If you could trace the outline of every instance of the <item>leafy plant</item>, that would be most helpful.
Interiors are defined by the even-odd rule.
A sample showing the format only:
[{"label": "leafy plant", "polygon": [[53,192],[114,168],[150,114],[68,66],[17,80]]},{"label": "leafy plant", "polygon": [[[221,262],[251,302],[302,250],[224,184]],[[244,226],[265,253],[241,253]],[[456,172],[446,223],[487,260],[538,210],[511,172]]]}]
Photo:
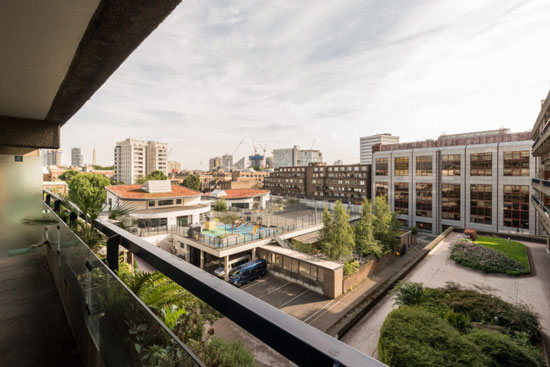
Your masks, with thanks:
[{"label": "leafy plant", "polygon": [[117,201],[117,202],[114,207],[109,210],[109,213],[108,218],[112,220],[116,220],[120,218],[128,217],[131,213],[135,211],[135,208],[128,202],[121,201]]},{"label": "leafy plant", "polygon": [[371,202],[366,197],[362,205],[362,216],[359,222],[354,226],[355,236],[355,248],[356,252],[364,256],[373,255],[377,258],[381,258],[383,251],[383,247],[379,241],[375,239],[373,228],[374,216]]},{"label": "leafy plant", "polygon": [[196,191],[200,191],[201,185],[200,178],[196,175],[188,175],[183,181],[181,185],[187,187]]},{"label": "leafy plant", "polygon": [[323,214],[323,223],[324,225],[321,231],[321,235],[319,241],[322,252],[328,257],[333,260],[339,261],[351,256],[355,243],[354,232],[349,222],[349,215],[342,205],[340,201],[336,201],[332,215],[325,207]]},{"label": "leafy plant", "polygon": [[225,200],[226,199],[221,198],[217,200],[214,207],[214,210],[220,212],[225,212],[227,209],[227,204]]},{"label": "leafy plant", "polygon": [[345,263],[343,269],[344,276],[348,276],[358,271],[359,267],[359,262],[356,260],[353,261]]},{"label": "leafy plant", "polygon": [[59,179],[64,181],[68,184],[69,184],[73,177],[79,174],[79,171],[75,170],[68,170],[63,173],[64,174],[59,175]]},{"label": "leafy plant", "polygon": [[404,282],[400,281],[397,285],[392,291],[396,298],[396,304],[403,305],[415,305],[419,304],[422,300],[424,296],[424,289],[422,283],[412,282]]}]

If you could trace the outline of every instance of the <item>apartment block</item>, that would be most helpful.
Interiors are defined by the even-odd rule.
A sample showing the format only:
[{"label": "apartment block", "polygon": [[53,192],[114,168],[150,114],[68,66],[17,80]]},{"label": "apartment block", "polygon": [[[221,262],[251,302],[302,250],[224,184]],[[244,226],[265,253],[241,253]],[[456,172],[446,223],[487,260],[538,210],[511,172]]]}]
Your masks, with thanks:
[{"label": "apartment block", "polygon": [[172,174],[172,173],[176,173],[181,171],[181,163],[176,161],[168,161],[168,172]]},{"label": "apartment block", "polygon": [[82,167],[83,165],[83,157],[81,152],[81,148],[75,147],[71,149],[71,166],[76,167]]},{"label": "apartment block", "polygon": [[116,144],[114,151],[115,180],[123,182],[126,184],[134,184],[139,177],[146,177],[146,161],[147,143],[137,140],[129,138]]},{"label": "apartment block", "polygon": [[436,234],[450,226],[476,229],[481,231],[535,234],[539,232],[536,224],[534,208],[529,205],[530,183],[535,174],[535,160],[531,155],[531,145],[530,132],[512,133],[506,129],[464,134],[444,135],[435,140],[381,146],[381,151],[373,153],[372,180],[372,196],[386,196],[393,211],[399,212],[399,219],[407,226],[414,226]]},{"label": "apartment block", "polygon": [[154,171],[160,171],[167,175],[167,169],[168,165],[167,162],[167,144],[152,141],[148,141],[146,151],[146,175],[150,174]]},{"label": "apartment block", "polygon": [[332,201],[339,200],[344,202],[359,203],[366,197],[370,197],[371,188],[370,185],[370,166],[358,164],[329,166],[324,163],[312,163],[306,167],[286,167],[276,168],[270,176],[264,179],[264,188],[270,190],[274,195]]},{"label": "apartment block", "polygon": [[532,153],[538,164],[538,168],[535,176],[532,180],[532,194],[531,201],[535,209],[537,217],[537,222],[547,236],[547,247],[550,252],[550,239],[547,234],[550,234],[550,138],[550,91],[546,98],[541,101],[541,108],[531,132],[531,136],[534,141],[532,148]]},{"label": "apartment block", "polygon": [[233,168],[233,156],[231,155],[223,155],[221,158],[221,168],[225,170],[229,170]]},{"label": "apartment block", "polygon": [[378,147],[378,145],[387,144],[394,144],[399,143],[399,137],[390,135],[389,133],[383,133],[370,136],[362,137],[360,139],[360,164],[372,164],[372,159],[373,147]]},{"label": "apartment block", "polygon": [[221,157],[214,157],[209,160],[209,170],[212,170],[220,168],[222,165],[222,161]]},{"label": "apartment block", "polygon": [[62,165],[62,149],[41,149],[40,153],[41,153],[43,165],[44,167],[51,166]]}]

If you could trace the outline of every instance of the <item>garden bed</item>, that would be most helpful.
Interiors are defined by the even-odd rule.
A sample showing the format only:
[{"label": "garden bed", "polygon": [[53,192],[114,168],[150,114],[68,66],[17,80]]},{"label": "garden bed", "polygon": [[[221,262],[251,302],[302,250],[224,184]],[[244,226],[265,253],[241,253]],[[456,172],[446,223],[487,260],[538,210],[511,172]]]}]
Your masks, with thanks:
[{"label": "garden bed", "polygon": [[[530,273],[530,269],[525,246],[512,240],[510,246],[506,243],[495,241],[500,239],[488,237],[481,237],[477,240],[481,243],[473,242],[465,238],[460,239],[452,244],[450,258],[458,264],[488,273],[498,273],[510,275],[522,275]],[[521,255],[520,246],[523,246],[523,251],[525,251],[525,259]],[[515,258],[507,255],[506,252],[514,254]],[[517,260],[516,258],[522,259],[522,261]],[[497,247],[499,250],[492,248]]]},{"label": "garden bed", "polygon": [[378,347],[379,359],[390,366],[475,366],[479,367],[502,366],[542,367],[547,365],[540,349],[540,324],[537,316],[525,305],[507,303],[500,298],[473,290],[462,288],[452,282],[443,288],[424,288],[421,283],[406,283],[399,286],[396,291],[398,308],[389,314],[382,327]]},{"label": "garden bed", "polygon": [[503,254],[513,259],[519,261],[528,271],[530,268],[526,246],[519,242],[510,240],[508,244],[508,239],[496,237],[483,236],[479,236],[474,243],[494,250]]}]

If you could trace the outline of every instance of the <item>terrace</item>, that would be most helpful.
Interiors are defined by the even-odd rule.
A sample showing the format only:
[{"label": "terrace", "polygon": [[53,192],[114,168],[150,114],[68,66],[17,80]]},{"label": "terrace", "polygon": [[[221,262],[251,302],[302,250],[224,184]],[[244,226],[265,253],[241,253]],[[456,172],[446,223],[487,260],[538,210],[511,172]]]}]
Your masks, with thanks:
[{"label": "terrace", "polygon": [[[171,357],[171,365],[206,366],[116,275],[120,247],[143,260],[298,365],[336,366],[382,366],[379,362],[261,301],[107,221],[99,220],[95,223],[107,240],[107,260],[102,259],[71,229],[82,213],[71,212],[67,223],[60,216],[63,206],[59,197],[52,193],[43,196],[41,160],[36,150],[44,148],[58,149],[60,145],[60,128],[80,109],[144,39],[167,17],[180,1],[90,1],[86,2],[52,1],[5,2],[0,6],[0,29],[14,37],[2,38],[3,57],[0,61],[4,78],[0,88],[0,291],[2,297],[0,359],[11,366],[43,365],[48,366],[146,366],[154,364],[145,356],[159,349]],[[31,217],[49,221],[32,227],[22,225],[21,220]]]}]

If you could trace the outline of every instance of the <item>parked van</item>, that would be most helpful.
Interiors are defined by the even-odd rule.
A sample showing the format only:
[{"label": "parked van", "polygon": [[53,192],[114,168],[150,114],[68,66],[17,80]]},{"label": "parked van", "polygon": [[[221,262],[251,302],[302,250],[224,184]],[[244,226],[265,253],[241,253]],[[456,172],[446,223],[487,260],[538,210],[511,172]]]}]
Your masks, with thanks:
[{"label": "parked van", "polygon": [[267,273],[267,264],[265,260],[261,259],[259,259],[246,263],[240,266],[231,274],[230,279],[230,283],[238,287],[239,287],[254,280],[263,276]]},{"label": "parked van", "polygon": [[[251,256],[248,255],[241,257],[228,261],[228,266],[229,274],[231,274],[233,270],[234,270],[240,266],[250,261],[250,257]],[[224,265],[221,266],[217,268],[216,268],[214,272],[216,276],[223,278],[225,277],[225,270]]]}]

